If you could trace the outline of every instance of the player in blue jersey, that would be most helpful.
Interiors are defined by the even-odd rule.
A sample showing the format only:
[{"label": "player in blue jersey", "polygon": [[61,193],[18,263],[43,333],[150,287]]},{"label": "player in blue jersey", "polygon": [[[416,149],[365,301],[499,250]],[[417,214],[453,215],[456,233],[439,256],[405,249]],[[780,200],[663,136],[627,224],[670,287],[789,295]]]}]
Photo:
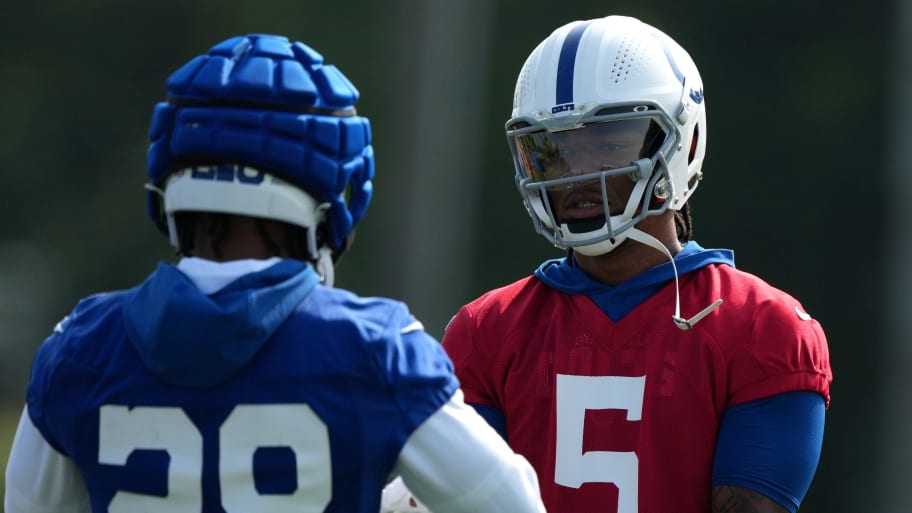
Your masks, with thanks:
[{"label": "player in blue jersey", "polygon": [[442,342],[454,362],[467,402],[477,407],[536,468],[546,508],[564,513],[795,513],[808,489],[818,464],[832,376],[824,331],[794,297],[735,267],[732,251],[702,248],[694,239],[688,200],[702,179],[707,133],[703,82],[691,57],[678,43],[656,28],[627,16],[575,21],[556,29],[533,50],[520,70],[506,133],[514,159],[516,182],[537,233],[567,252],[567,257],[544,262],[531,276],[487,293],[463,307],[448,325]]},{"label": "player in blue jersey", "polygon": [[226,40],[182,67],[167,79],[168,99],[156,106],[151,124],[147,171],[149,214],[180,252],[177,265],[163,263],[137,288],[88,296],[56,327],[35,356],[24,410],[6,469],[5,513],[154,511],[159,513],[378,512],[383,486],[399,474],[421,501],[438,512],[544,512],[533,470],[464,402],[449,358],[402,303],[380,298],[362,298],[332,286],[334,263],[346,248],[371,199],[374,164],[368,120],[354,112],[359,93],[343,74],[307,45],[278,36],[253,35]]}]

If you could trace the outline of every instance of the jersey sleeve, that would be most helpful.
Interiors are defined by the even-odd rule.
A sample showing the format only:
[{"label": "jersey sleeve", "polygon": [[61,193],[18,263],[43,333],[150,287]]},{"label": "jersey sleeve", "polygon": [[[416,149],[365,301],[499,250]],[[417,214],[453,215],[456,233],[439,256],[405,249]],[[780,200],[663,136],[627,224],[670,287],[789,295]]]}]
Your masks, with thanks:
[{"label": "jersey sleeve", "polygon": [[53,332],[40,346],[33,361],[26,394],[27,398],[27,411],[34,426],[51,445],[59,452],[66,454],[61,441],[54,436],[51,421],[47,415],[47,404],[52,392],[52,387],[57,370],[67,357],[67,351],[66,338],[63,333],[72,316],[64,319],[56,326]]},{"label": "jersey sleeve", "polygon": [[442,342],[443,347],[453,362],[466,402],[470,404],[491,407],[503,411],[498,391],[491,383],[492,377],[502,374],[497,368],[497,359],[495,354],[485,354],[483,345],[477,343],[475,336],[476,332],[475,319],[470,309],[464,305],[451,320],[447,326]]},{"label": "jersey sleeve", "polygon": [[55,449],[65,455],[70,455],[66,447],[71,447],[68,440],[56,436],[54,420],[49,414],[52,404],[67,404],[81,397],[76,391],[83,385],[74,379],[65,369],[73,360],[76,350],[76,345],[73,340],[86,332],[86,326],[93,326],[97,323],[98,307],[102,309],[109,308],[115,295],[107,293],[93,295],[82,299],[68,315],[56,324],[51,333],[39,347],[33,360],[26,392],[28,413],[34,425]]},{"label": "jersey sleeve", "polygon": [[438,341],[427,333],[420,322],[416,320],[404,305],[397,304],[382,336],[383,343],[375,345],[376,350],[375,357],[393,393],[401,411],[408,417],[411,424],[416,427],[448,401],[460,385],[454,374],[452,362],[443,350]]},{"label": "jersey sleeve", "polygon": [[8,513],[45,513],[65,511],[73,513],[86,513],[90,512],[88,495],[82,475],[72,460],[60,453],[49,444],[33,424],[27,411],[23,411],[13,442],[5,474],[4,510]]},{"label": "jersey sleeve", "polygon": [[518,513],[544,513],[535,472],[525,458],[513,452],[502,438],[470,407],[464,403],[462,394],[457,391],[452,398],[422,425],[409,439],[399,456],[394,472],[402,477],[409,490],[434,513],[466,513],[478,511],[508,511]]},{"label": "jersey sleeve", "polygon": [[789,297],[785,296],[758,304],[752,320],[748,340],[736,349],[729,362],[729,406],[735,405],[785,392],[802,391],[816,392],[822,396],[828,407],[830,399],[830,385],[832,378],[827,342],[821,325],[806,312],[799,302]]}]

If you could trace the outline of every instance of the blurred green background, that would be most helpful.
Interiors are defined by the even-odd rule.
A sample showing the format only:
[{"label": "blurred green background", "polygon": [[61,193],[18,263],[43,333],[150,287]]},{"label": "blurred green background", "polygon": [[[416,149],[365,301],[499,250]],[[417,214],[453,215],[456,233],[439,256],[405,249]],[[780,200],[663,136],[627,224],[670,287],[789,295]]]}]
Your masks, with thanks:
[{"label": "blurred green background", "polygon": [[164,77],[183,63],[230,36],[255,32],[279,33],[308,43],[339,68],[361,89],[360,113],[372,119],[377,165],[374,201],[353,247],[337,268],[337,284],[365,295],[383,295],[407,301],[432,334],[440,336],[450,315],[479,293],[529,274],[543,259],[561,256],[534,232],[516,191],[502,125],[510,113],[514,80],[527,54],[556,27],[571,20],[615,14],[634,15],[664,30],[690,51],[702,72],[708,111],[708,150],[703,184],[693,198],[696,238],[706,247],[734,248],[738,266],[797,296],[827,330],[835,375],[822,460],[801,512],[912,511],[907,410],[912,409],[907,321],[911,306],[907,217],[909,108],[909,9],[904,3],[740,0],[650,1],[437,0],[239,1],[153,2],[86,0],[79,2],[39,0],[0,3],[0,182],[0,463],[5,466],[7,449],[23,402],[29,365],[36,347],[79,298],[94,292],[134,286],[161,260],[173,260],[173,252],[146,217],[143,191],[147,125],[153,105],[164,97]]}]

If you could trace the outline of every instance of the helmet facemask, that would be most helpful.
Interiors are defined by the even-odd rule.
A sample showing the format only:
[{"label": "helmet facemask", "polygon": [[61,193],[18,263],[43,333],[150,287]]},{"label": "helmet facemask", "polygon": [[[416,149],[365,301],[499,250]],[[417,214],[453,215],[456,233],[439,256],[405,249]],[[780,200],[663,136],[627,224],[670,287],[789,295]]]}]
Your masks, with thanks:
[{"label": "helmet facemask", "polygon": [[647,103],[640,105],[598,105],[577,120],[572,128],[566,128],[566,120],[552,130],[547,123],[528,118],[516,118],[509,121],[507,134],[516,170],[516,182],[537,232],[554,245],[589,255],[603,254],[615,248],[627,238],[625,232],[647,216],[658,215],[667,211],[673,185],[669,178],[666,155],[681,142],[669,118],[654,105]]}]

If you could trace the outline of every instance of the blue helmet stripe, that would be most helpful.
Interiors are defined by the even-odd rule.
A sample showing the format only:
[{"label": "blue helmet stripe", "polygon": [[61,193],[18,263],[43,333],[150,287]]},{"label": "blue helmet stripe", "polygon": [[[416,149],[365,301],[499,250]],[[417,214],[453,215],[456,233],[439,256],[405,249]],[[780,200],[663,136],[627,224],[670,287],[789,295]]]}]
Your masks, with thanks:
[{"label": "blue helmet stripe", "polygon": [[594,20],[590,20],[574,27],[568,34],[563,43],[559,59],[556,84],[556,105],[571,103],[573,99],[574,69],[578,47],[583,33]]},{"label": "blue helmet stripe", "polygon": [[668,47],[666,42],[663,38],[656,36],[656,38],[660,43],[664,53],[675,75],[679,81],[683,86],[685,82],[685,78],[682,72],[681,72],[671,54],[670,48]]}]

